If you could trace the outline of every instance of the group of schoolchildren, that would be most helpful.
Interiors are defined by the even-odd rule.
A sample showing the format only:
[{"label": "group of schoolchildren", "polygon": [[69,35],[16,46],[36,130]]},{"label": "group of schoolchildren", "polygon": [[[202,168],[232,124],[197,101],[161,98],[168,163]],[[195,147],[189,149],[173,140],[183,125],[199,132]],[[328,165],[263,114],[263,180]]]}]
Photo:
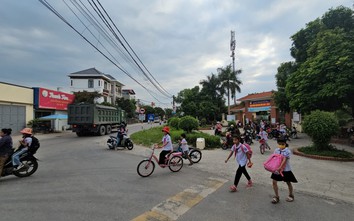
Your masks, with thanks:
[{"label": "group of schoolchildren", "polygon": [[[291,152],[284,138],[280,138],[277,140],[278,146],[273,153],[280,154],[284,156],[280,166],[276,171],[271,174],[272,183],[274,192],[274,195],[271,201],[273,204],[277,204],[279,200],[278,182],[282,181],[286,183],[288,187],[289,193],[286,199],[287,202],[294,202],[294,196],[292,183],[298,183],[294,175],[291,170],[289,159],[290,160]],[[247,187],[252,187],[253,183],[251,178],[247,171],[246,166],[251,168],[253,164],[251,161],[251,157],[252,151],[245,145],[239,135],[233,136],[233,145],[229,154],[225,162],[226,164],[230,158],[234,155],[239,166],[236,172],[234,183],[230,188],[230,192],[236,192],[242,174],[244,174],[247,180]],[[161,131],[165,133],[162,139],[162,145],[157,148],[163,148],[160,154],[159,159],[159,164],[164,165],[166,155],[173,151],[169,127],[165,126]],[[184,154],[188,155],[188,147],[185,134],[182,134],[180,142],[182,145]],[[194,164],[189,157],[190,165]],[[267,139],[263,135],[262,133],[262,138]],[[265,144],[268,146],[268,143]]]},{"label": "group of schoolchildren", "polygon": [[[280,154],[284,156],[282,161],[278,169],[271,174],[272,183],[274,192],[274,197],[273,195],[271,202],[276,205],[279,201],[279,197],[278,184],[277,182],[282,181],[286,183],[288,187],[289,193],[286,199],[287,202],[294,202],[294,196],[292,183],[298,183],[294,175],[291,170],[289,159],[290,160],[291,153],[285,138],[279,138],[277,141],[278,145],[273,154]],[[248,181],[247,187],[252,187],[253,183],[250,176],[246,170],[246,166],[251,168],[253,164],[251,161],[251,153],[250,149],[246,147],[246,144],[244,144],[239,136],[234,136],[233,141],[234,145],[233,145],[229,154],[225,162],[226,164],[231,156],[235,154],[236,161],[239,166],[236,172],[234,183],[230,188],[230,192],[236,192],[238,184],[242,175],[243,173]]]}]

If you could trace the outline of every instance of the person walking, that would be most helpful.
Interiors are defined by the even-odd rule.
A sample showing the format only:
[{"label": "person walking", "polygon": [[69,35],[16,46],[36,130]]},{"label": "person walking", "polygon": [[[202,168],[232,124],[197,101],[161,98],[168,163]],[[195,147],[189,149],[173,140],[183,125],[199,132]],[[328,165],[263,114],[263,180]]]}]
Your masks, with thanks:
[{"label": "person walking", "polygon": [[[291,152],[285,139],[281,137],[277,140],[278,146],[279,147],[275,149],[274,153],[276,154],[280,154],[284,156],[283,160],[279,168],[276,172],[271,175],[273,189],[275,194],[273,197],[271,202],[276,205],[279,201],[279,195],[278,186],[277,182],[280,181],[286,182],[286,183],[288,187],[289,194],[287,198],[286,199],[287,202],[293,202],[294,200],[294,196],[292,183],[296,183],[298,182],[293,173],[292,172],[290,164],[290,158]],[[285,167],[281,175],[279,172],[284,165],[285,163]]]},{"label": "person walking", "polygon": [[248,187],[252,187],[253,183],[246,169],[246,165],[248,160],[250,162],[250,166],[252,164],[250,160],[250,155],[246,146],[245,146],[240,142],[241,138],[238,136],[234,136],[233,141],[234,144],[231,148],[231,150],[229,155],[225,161],[226,164],[230,158],[235,153],[236,161],[239,165],[238,169],[237,169],[234,181],[234,185],[231,186],[230,189],[231,192],[235,192],[237,191],[237,187],[242,174],[244,174],[248,181],[247,186]]}]

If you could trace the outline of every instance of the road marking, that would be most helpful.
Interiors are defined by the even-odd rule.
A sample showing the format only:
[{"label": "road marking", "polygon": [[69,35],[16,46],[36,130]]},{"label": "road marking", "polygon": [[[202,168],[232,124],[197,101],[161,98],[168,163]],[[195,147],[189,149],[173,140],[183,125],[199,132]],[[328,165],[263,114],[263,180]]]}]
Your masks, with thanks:
[{"label": "road marking", "polygon": [[131,220],[133,221],[169,221],[176,220],[190,209],[197,204],[207,196],[215,191],[228,181],[228,180],[220,178],[210,177],[205,180],[203,184],[194,185],[175,195],[171,197],[159,204],[152,208],[151,210],[144,213]]}]

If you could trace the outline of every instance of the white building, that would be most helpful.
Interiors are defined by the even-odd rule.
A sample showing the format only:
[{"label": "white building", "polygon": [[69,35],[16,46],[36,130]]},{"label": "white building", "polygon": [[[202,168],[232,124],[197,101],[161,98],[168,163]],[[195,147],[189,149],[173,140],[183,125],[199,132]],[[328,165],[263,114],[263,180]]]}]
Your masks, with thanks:
[{"label": "white building", "polygon": [[134,90],[132,89],[123,89],[122,91],[122,95],[124,99],[134,100],[136,99],[135,96],[136,95]]},{"label": "white building", "polygon": [[95,101],[98,103],[107,102],[114,104],[117,98],[122,98],[122,88],[123,84],[117,81],[115,78],[108,74],[103,73],[94,68],[84,70],[77,72],[71,73],[68,75],[70,78],[70,92],[78,92],[82,91],[95,92],[95,91],[103,95]]}]

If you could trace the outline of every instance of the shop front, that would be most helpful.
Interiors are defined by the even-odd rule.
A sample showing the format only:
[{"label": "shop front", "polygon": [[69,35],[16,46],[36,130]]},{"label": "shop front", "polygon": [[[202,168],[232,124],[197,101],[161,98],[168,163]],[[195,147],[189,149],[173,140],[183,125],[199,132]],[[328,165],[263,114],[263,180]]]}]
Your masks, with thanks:
[{"label": "shop front", "polygon": [[29,87],[22,86],[3,82],[0,82],[0,128],[11,128],[14,134],[18,134],[20,130],[26,127],[27,123],[33,119],[33,89]]},{"label": "shop front", "polygon": [[60,131],[64,130],[68,128],[67,119],[67,108],[68,104],[71,104],[74,100],[74,95],[68,93],[42,88],[33,88],[34,94],[34,113],[35,119],[39,119],[37,126],[39,131]]}]

